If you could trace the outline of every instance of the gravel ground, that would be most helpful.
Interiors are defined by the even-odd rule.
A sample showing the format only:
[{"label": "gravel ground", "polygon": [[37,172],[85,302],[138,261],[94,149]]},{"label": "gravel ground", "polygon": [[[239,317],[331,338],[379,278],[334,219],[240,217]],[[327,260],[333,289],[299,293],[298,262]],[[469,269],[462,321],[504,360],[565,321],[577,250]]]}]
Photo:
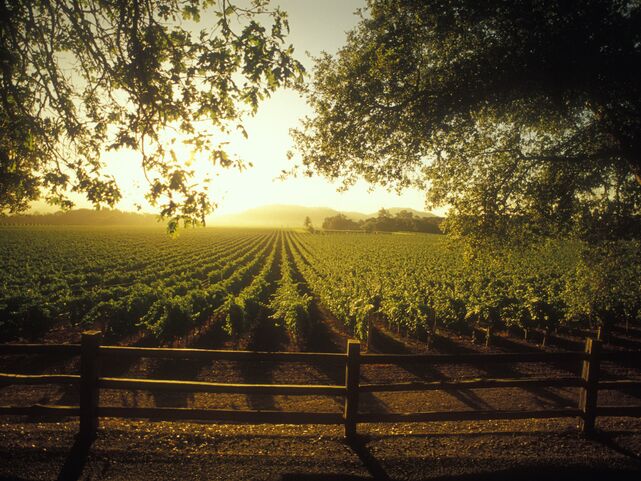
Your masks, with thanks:
[{"label": "gravel ground", "polygon": [[435,479],[565,479],[579,475],[586,479],[637,479],[641,472],[641,419],[601,418],[598,424],[601,433],[590,439],[580,436],[573,420],[544,420],[368,425],[359,426],[360,440],[350,445],[343,440],[341,428],[334,426],[230,425],[109,420],[103,422],[98,436],[88,454],[74,445],[77,422],[45,423],[0,423],[0,479],[39,480],[62,479],[120,480],[197,479],[246,480]]}]

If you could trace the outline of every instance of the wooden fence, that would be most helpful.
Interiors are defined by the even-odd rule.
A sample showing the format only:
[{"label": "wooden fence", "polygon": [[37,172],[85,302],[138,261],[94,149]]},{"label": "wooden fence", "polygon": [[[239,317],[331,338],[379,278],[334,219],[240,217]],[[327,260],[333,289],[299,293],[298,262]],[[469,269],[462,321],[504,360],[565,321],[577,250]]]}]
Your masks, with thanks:
[{"label": "wooden fence", "polygon": [[[79,406],[43,405],[23,406],[0,406],[0,415],[62,416],[80,416],[80,438],[91,440],[96,436],[100,418],[148,418],[160,420],[205,420],[225,422],[301,424],[343,424],[347,438],[356,436],[358,423],[444,421],[578,417],[584,434],[593,431],[596,416],[641,416],[641,406],[597,406],[598,390],[641,389],[641,380],[599,380],[601,361],[618,361],[637,362],[641,360],[641,351],[602,352],[600,340],[586,339],[585,352],[470,354],[444,355],[438,354],[397,355],[387,354],[360,354],[360,342],[349,340],[346,353],[265,352],[102,346],[100,331],[83,332],[81,345],[25,344],[0,344],[0,355],[17,354],[80,354],[80,375],[55,374],[29,375],[0,373],[0,385],[21,384],[70,384],[79,386]],[[287,362],[306,362],[345,368],[345,381],[343,385],[238,384],[186,381],[114,378],[100,376],[100,361],[114,357]],[[436,411],[412,413],[359,413],[359,393],[496,388],[528,388],[532,387],[580,387],[580,394],[576,408],[510,411],[502,410]],[[225,410],[157,407],[119,407],[99,406],[100,389],[168,391],[281,395],[326,395],[344,397],[344,413],[246,410]],[[573,362],[582,363],[581,377],[476,379],[382,384],[361,384],[359,366],[368,364],[385,365],[420,364],[424,365],[510,363],[519,362]]]}]

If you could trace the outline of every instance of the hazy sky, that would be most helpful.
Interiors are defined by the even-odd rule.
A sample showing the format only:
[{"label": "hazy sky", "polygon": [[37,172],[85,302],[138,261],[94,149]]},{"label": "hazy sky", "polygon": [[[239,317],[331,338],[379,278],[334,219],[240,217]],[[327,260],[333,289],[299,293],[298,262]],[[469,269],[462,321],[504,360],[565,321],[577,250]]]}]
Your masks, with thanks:
[{"label": "hazy sky", "polygon": [[[265,204],[297,204],[309,206],[326,206],[341,210],[373,212],[382,207],[410,207],[421,210],[424,204],[424,194],[415,190],[409,190],[400,196],[380,188],[368,192],[368,184],[361,182],[342,194],[336,191],[338,186],[319,176],[311,178],[304,177],[276,180],[281,171],[291,169],[293,161],[287,159],[286,154],[293,146],[288,130],[297,126],[299,118],[311,112],[302,98],[292,91],[281,90],[262,103],[256,116],[245,120],[244,124],[249,135],[247,141],[240,136],[232,138],[227,150],[254,164],[252,169],[241,172],[230,170],[223,171],[215,178],[210,190],[212,197],[219,205],[217,213],[226,214]],[[273,0],[272,4],[279,5],[288,12],[291,31],[289,41],[294,45],[297,57],[311,74],[312,61],[309,55],[316,56],[322,51],[335,53],[345,41],[345,33],[356,24],[358,17],[354,15],[355,10],[365,5],[365,0]],[[117,207],[126,210],[133,210],[136,204],[142,204],[144,210],[150,210],[143,197],[147,186],[134,153],[112,152],[105,156],[107,171],[115,176],[123,192],[123,199]]]}]

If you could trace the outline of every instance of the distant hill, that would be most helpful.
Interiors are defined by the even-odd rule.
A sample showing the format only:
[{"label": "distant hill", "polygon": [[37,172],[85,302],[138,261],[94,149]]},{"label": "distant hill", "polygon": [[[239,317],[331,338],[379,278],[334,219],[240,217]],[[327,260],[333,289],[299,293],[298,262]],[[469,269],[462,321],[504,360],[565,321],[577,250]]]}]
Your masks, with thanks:
[{"label": "distant hill", "polygon": [[152,214],[128,212],[122,211],[115,209],[103,209],[99,210],[87,209],[75,209],[70,211],[45,214],[28,214],[22,215],[0,216],[0,225],[126,225],[135,226],[158,225],[157,216]]},{"label": "distant hill", "polygon": [[339,212],[331,208],[321,207],[308,207],[293,205],[270,205],[253,208],[236,214],[218,216],[212,216],[208,222],[208,225],[232,225],[242,227],[302,227],[306,217],[309,216],[313,225],[320,225],[326,217],[335,215]]},{"label": "distant hill", "polygon": [[[315,228],[321,226],[325,218],[335,216],[340,213],[355,221],[365,220],[372,217],[376,217],[377,213],[368,214],[350,211],[340,211],[326,207],[309,207],[294,205],[268,205],[250,209],[237,214],[214,216],[208,221],[208,225],[232,225],[244,227],[302,227],[305,217],[309,216]],[[393,208],[387,210],[393,215],[402,210],[407,210],[418,216],[425,217],[436,217],[430,213],[417,211],[413,209]]]}]

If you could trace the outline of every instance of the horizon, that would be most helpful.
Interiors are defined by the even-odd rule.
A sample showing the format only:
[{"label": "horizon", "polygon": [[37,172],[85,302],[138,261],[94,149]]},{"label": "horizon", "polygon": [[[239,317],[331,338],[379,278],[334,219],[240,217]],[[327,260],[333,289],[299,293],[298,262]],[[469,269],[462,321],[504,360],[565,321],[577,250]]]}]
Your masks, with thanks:
[{"label": "horizon", "polygon": [[[367,210],[355,209],[346,209],[336,208],[329,205],[323,205],[317,204],[311,205],[296,203],[271,203],[267,204],[261,204],[224,213],[216,212],[207,217],[214,217],[235,215],[245,213],[245,212],[265,208],[292,207],[311,209],[330,209],[342,213],[350,212],[369,215],[370,214],[376,214],[380,209],[391,210],[413,210],[419,212],[440,216],[433,211],[442,209],[426,210],[423,208],[416,208],[405,205],[381,205],[376,208]],[[39,215],[62,214],[75,211],[86,210],[97,212],[104,211],[116,211],[124,213],[148,215],[158,215],[152,210],[146,210],[126,209],[119,207],[102,206],[99,210],[89,206],[75,206],[71,209],[65,210],[55,206],[48,206],[55,210],[46,211],[34,210],[24,213],[7,214],[6,217],[26,215]]]},{"label": "horizon", "polygon": [[[430,212],[406,206],[382,206],[372,211],[346,210],[337,209],[327,206],[308,206],[296,204],[266,204],[233,213],[215,215],[211,215],[206,218],[205,226],[210,227],[284,227],[291,228],[303,224],[305,215],[312,218],[313,224],[319,226],[325,218],[340,214],[357,221],[375,218],[380,209],[391,211],[392,215],[404,210],[409,211],[415,215],[429,217],[443,217]],[[78,221],[77,214],[85,217],[81,224],[98,225],[93,223],[100,219],[99,215],[93,216],[99,212],[143,216],[141,221],[144,225],[150,220],[146,217],[153,216],[158,222],[162,222],[157,213],[133,211],[107,207],[96,210],[90,207],[80,207],[66,211],[44,212],[36,211],[25,214],[16,214],[3,217],[8,220],[12,218],[62,216],[70,214],[73,220]],[[120,221],[129,226],[132,219],[126,217]],[[300,223],[298,218],[293,219],[299,209]],[[118,222],[108,225],[119,225]],[[76,225],[73,221],[70,225]]]}]

